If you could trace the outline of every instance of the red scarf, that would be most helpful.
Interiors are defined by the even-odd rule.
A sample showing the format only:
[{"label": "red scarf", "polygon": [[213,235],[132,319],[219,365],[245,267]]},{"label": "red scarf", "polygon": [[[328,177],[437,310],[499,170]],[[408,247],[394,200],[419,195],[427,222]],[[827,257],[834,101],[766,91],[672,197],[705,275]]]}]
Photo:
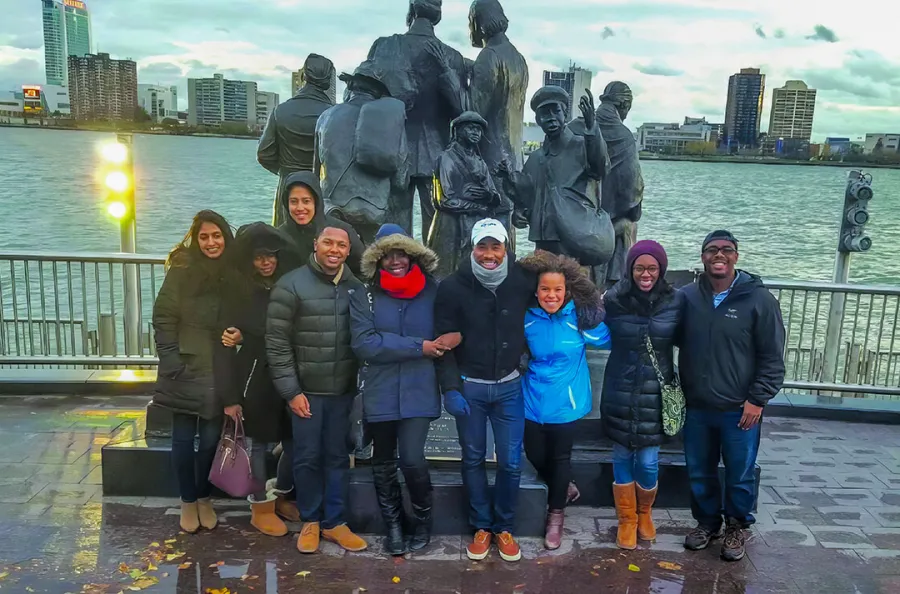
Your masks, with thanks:
[{"label": "red scarf", "polygon": [[419,295],[426,285],[426,277],[417,264],[413,264],[408,273],[403,277],[394,277],[384,270],[380,270],[380,286],[390,297],[401,299],[412,299]]}]

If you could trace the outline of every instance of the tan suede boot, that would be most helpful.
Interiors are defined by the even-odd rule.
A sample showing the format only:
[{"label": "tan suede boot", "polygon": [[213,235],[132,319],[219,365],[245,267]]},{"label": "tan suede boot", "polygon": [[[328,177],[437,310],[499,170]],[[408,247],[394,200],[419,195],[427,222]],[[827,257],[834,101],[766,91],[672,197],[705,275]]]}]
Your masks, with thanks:
[{"label": "tan suede boot", "polygon": [[638,519],[637,532],[638,536],[641,540],[652,541],[656,539],[656,529],[652,519],[652,509],[657,493],[657,486],[650,490],[645,490],[636,484],[637,506]]},{"label": "tan suede boot", "polygon": [[614,484],[613,487],[615,503],[618,520],[617,545],[621,549],[634,550],[637,546],[637,518],[635,482],[624,485]]},{"label": "tan suede boot", "polygon": [[251,502],[251,509],[252,513],[251,520],[251,525],[258,529],[263,534],[275,537],[280,537],[288,534],[288,529],[282,520],[276,515],[275,510],[276,503],[274,495],[270,495],[270,499],[263,502]]},{"label": "tan suede boot", "polygon": [[200,522],[198,514],[198,506],[196,502],[190,503],[181,502],[180,525],[181,529],[186,532],[192,534],[196,533],[200,526]]},{"label": "tan suede boot", "polygon": [[197,506],[200,526],[208,530],[214,529],[217,525],[217,516],[214,510],[210,498],[198,499]]}]

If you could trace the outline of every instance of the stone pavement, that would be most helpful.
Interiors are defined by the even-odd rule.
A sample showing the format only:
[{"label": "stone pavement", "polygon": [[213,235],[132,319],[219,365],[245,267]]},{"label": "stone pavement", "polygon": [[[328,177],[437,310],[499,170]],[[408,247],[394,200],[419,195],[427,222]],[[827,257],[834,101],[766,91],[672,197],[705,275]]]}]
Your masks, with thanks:
[{"label": "stone pavement", "polygon": [[718,561],[718,547],[697,553],[685,552],[680,543],[693,524],[689,510],[657,510],[659,540],[629,554],[616,549],[614,510],[576,507],[568,511],[564,548],[552,554],[543,550],[539,539],[523,540],[524,562],[505,565],[494,552],[484,563],[465,560],[464,537],[441,537],[424,553],[394,560],[381,555],[377,536],[372,538],[372,551],[351,556],[326,543],[320,556],[300,557],[289,538],[267,538],[250,529],[247,505],[239,501],[219,501],[221,524],[217,531],[192,536],[178,533],[178,500],[143,498],[102,498],[99,450],[120,423],[140,413],[144,398],[0,398],[0,592],[107,593],[138,591],[166,593],[420,592],[507,593],[599,591],[620,592],[837,592],[900,592],[900,427],[776,418],[766,419],[759,462],[762,470],[758,523],[750,532],[747,559],[734,565]]}]

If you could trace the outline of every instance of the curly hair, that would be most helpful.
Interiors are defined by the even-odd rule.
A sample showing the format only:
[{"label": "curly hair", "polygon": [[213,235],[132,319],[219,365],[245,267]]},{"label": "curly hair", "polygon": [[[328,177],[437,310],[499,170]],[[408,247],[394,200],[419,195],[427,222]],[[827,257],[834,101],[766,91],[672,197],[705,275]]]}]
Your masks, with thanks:
[{"label": "curly hair", "polygon": [[572,300],[575,305],[579,329],[583,330],[593,328],[602,322],[605,316],[602,301],[602,292],[589,278],[586,271],[575,259],[541,250],[536,250],[533,254],[519,261],[522,267],[538,276],[550,273],[562,274],[565,280],[567,296],[567,300]]}]

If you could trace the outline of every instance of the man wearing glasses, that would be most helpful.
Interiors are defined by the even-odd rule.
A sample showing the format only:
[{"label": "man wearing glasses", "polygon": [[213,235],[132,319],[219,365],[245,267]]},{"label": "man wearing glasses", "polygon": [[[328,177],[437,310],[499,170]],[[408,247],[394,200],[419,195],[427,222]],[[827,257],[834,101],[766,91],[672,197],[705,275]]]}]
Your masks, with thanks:
[{"label": "man wearing glasses", "polygon": [[[754,523],[755,467],[760,437],[760,423],[765,405],[782,387],[785,371],[783,356],[785,332],[779,304],[757,276],[736,269],[739,243],[729,231],[719,230],[709,234],[701,245],[704,271],[698,282],[683,289],[685,296],[679,347],[680,376],[687,405],[687,414],[684,429],[685,458],[690,481],[692,514],[699,525],[685,538],[685,548],[699,551],[724,535],[721,556],[725,561],[737,561],[744,557],[744,529]],[[725,465],[725,496],[723,509],[718,467],[720,457]]]}]

